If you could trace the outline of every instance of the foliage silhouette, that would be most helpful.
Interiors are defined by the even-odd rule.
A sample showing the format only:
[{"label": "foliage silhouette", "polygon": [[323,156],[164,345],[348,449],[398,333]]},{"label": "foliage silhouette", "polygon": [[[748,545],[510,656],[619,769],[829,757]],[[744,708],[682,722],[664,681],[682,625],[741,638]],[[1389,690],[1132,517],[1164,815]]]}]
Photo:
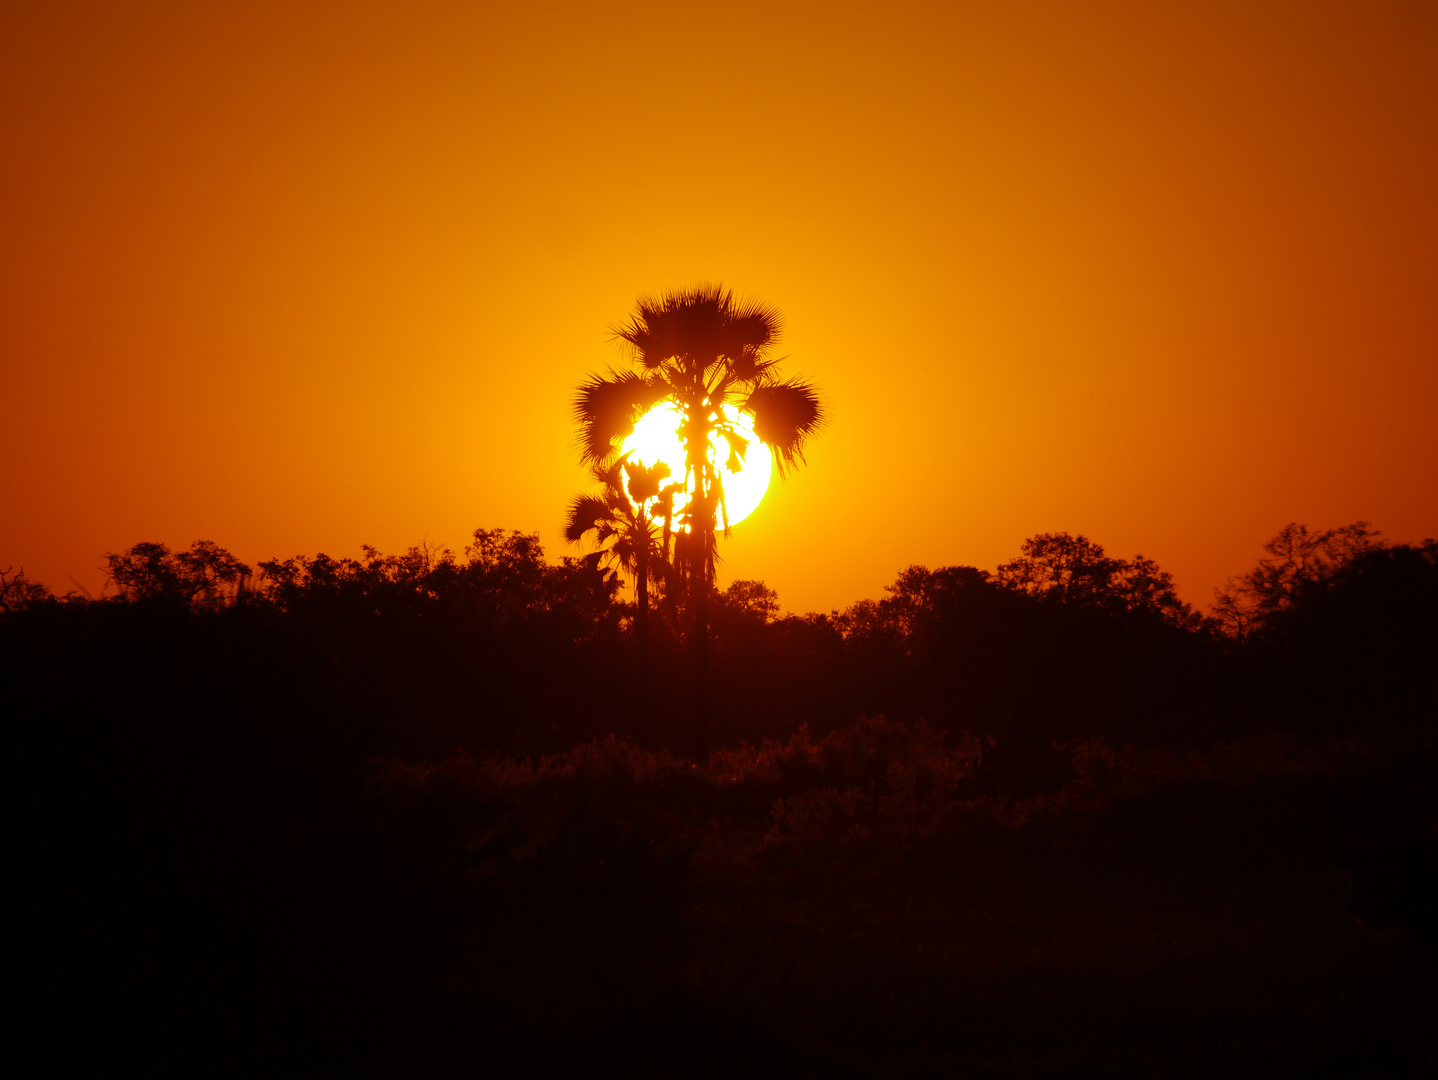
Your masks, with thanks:
[{"label": "foliage silhouette", "polygon": [[13,567],[9,567],[0,572],[0,614],[19,611],[54,598],[47,586],[26,577],[23,567],[17,572]]},{"label": "foliage silhouette", "polygon": [[573,544],[590,538],[598,549],[584,558],[587,564],[598,567],[610,563],[622,568],[635,581],[636,603],[634,627],[643,668],[648,665],[649,585],[667,582],[670,569],[667,553],[674,499],[680,485],[663,483],[670,473],[669,465],[661,463],[647,467],[627,460],[626,454],[609,466],[596,464],[591,471],[602,487],[600,495],[581,495],[574,498],[563,535]]},{"label": "foliage silhouette", "polygon": [[188,551],[172,552],[163,543],[140,542],[122,553],[105,555],[107,579],[127,599],[160,601],[214,607],[235,603],[241,598],[252,573],[251,568],[211,541],[194,541]]},{"label": "foliage silhouette", "polygon": [[999,584],[1051,602],[1137,614],[1146,613],[1182,628],[1198,628],[1203,619],[1177,597],[1172,577],[1151,560],[1140,555],[1129,561],[1106,556],[1103,547],[1083,537],[1062,533],[1046,533],[1025,540],[1020,557],[998,566],[995,579]]},{"label": "foliage silhouette", "polygon": [[1269,557],[1261,559],[1257,567],[1246,574],[1237,576],[1215,591],[1215,610],[1226,631],[1236,637],[1242,637],[1260,627],[1293,604],[1299,594],[1321,584],[1361,556],[1386,546],[1379,532],[1362,520],[1351,525],[1310,533],[1306,526],[1290,523],[1263,546]]},{"label": "foliage silhouette", "polygon": [[1355,713],[1418,718],[1432,714],[1438,703],[1438,625],[1432,617],[1438,602],[1438,543],[1428,540],[1419,545],[1388,545],[1375,530],[1362,523],[1312,534],[1298,525],[1285,528],[1266,548],[1273,557],[1227,588],[1218,609],[1243,646],[1242,655],[1251,685],[1248,696],[1270,721],[1280,714],[1315,734],[1341,731]]}]

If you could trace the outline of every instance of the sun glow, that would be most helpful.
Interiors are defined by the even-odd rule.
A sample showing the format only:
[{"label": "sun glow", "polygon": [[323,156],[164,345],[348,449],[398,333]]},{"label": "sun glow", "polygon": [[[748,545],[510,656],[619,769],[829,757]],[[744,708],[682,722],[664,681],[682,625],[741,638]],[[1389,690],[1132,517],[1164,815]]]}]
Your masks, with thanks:
[{"label": "sun glow", "polygon": [[[749,443],[740,470],[731,470],[728,466],[731,451],[725,439],[716,432],[710,438],[710,461],[718,463],[730,525],[737,523],[757,508],[769,485],[772,463],[770,451],[755,437],[751,418],[727,403],[723,408],[724,417]],[[685,472],[685,454],[677,431],[683,421],[681,411],[670,402],[654,407],[637,421],[633,431],[624,441],[621,451],[631,455],[630,460],[649,466],[662,462],[670,466],[672,480],[681,480]]]}]

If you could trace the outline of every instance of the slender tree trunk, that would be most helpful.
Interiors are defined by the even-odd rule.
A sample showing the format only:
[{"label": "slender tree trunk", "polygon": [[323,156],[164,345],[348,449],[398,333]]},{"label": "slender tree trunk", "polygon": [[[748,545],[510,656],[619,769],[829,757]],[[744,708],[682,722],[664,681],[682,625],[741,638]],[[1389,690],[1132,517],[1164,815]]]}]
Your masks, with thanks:
[{"label": "slender tree trunk", "polygon": [[701,760],[709,754],[710,746],[709,686],[710,650],[707,613],[710,586],[709,555],[715,515],[710,493],[700,480],[695,486],[700,489],[698,519],[693,522],[690,537],[690,583],[695,658],[694,714],[695,718],[696,753]]},{"label": "slender tree trunk", "polygon": [[652,714],[649,638],[648,563],[648,519],[641,511],[640,518],[640,542],[636,556],[636,609],[634,629],[637,654],[636,671],[638,682],[636,690],[641,723],[647,736],[651,728]]},{"label": "slender tree trunk", "polygon": [[693,493],[690,498],[689,533],[686,539],[689,600],[693,620],[692,633],[695,658],[693,700],[696,757],[702,761],[710,751],[709,708],[709,650],[707,608],[709,586],[708,555],[715,527],[714,491],[706,469],[711,425],[702,416],[686,411],[689,419],[682,431],[687,453],[687,474],[693,476]]},{"label": "slender tree trunk", "polygon": [[639,543],[636,555],[636,610],[634,626],[635,636],[642,667],[647,667],[649,622],[648,583],[648,520],[641,514],[639,520]]},{"label": "slender tree trunk", "polygon": [[696,660],[694,709],[695,713],[697,756],[700,761],[706,758],[710,749],[708,684],[709,680],[709,645],[707,620],[708,578],[701,555],[700,574],[690,582],[695,594],[693,599]]}]

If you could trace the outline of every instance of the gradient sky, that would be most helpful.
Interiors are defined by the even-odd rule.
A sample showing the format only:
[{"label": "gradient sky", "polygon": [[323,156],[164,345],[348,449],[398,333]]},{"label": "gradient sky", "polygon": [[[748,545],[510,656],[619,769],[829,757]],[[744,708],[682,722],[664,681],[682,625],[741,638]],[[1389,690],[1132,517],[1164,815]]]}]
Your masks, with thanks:
[{"label": "gradient sky", "polygon": [[245,560],[432,542],[461,548],[476,526],[536,530],[556,557],[565,504],[585,486],[569,410],[576,385],[619,357],[610,335],[642,293],[717,280],[784,313],[786,370],[817,382],[833,417],[798,472],[722,545],[721,579],[763,578],[792,611],[826,610],[879,594],[906,564],[996,566],[1038,531],[1081,531],[1116,555],[1154,557],[1200,607],[1289,520],[1320,528],[1366,518],[1399,542],[1438,534],[1438,3],[1432,1],[654,5],[646,3],[75,3],[7,4],[0,22],[0,389],[4,402],[0,560],[59,591],[99,587],[101,555],[143,541],[215,540]]}]

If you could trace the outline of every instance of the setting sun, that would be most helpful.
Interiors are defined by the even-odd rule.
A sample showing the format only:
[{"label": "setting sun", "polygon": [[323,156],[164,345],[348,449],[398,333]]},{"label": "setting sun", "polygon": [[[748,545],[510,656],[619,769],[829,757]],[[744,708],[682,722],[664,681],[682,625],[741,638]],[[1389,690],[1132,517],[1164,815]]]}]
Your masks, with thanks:
[{"label": "setting sun", "polygon": [[[756,509],[768,488],[772,469],[771,452],[755,437],[752,418],[727,403],[723,408],[724,417],[749,443],[739,469],[734,469],[728,444],[717,431],[710,438],[710,460],[719,466],[730,525],[741,521]],[[683,420],[679,409],[671,403],[663,403],[647,412],[635,425],[634,430],[623,442],[623,452],[631,455],[630,460],[650,466],[663,462],[668,465],[675,481],[683,477],[685,470],[684,448],[677,432]]]}]

